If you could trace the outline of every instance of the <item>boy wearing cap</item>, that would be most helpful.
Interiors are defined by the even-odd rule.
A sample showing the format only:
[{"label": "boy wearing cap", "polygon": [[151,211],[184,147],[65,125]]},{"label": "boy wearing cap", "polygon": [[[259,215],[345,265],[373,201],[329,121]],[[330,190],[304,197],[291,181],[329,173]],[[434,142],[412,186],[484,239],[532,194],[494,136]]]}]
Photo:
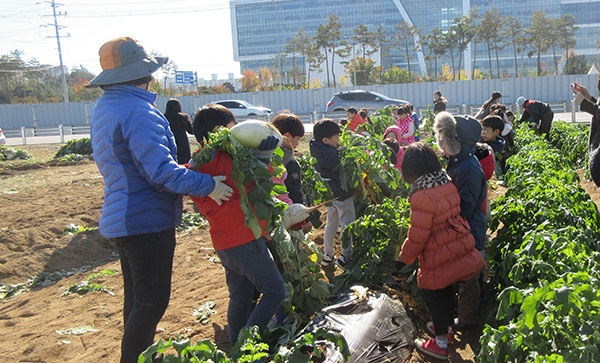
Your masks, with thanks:
[{"label": "boy wearing cap", "polygon": [[170,298],[172,267],[175,244],[175,228],[180,222],[183,208],[182,195],[209,196],[219,204],[229,199],[233,190],[223,182],[224,177],[199,173],[178,165],[176,144],[168,122],[161,112],[153,106],[158,94],[148,91],[153,73],[168,61],[167,57],[154,57],[146,52],[140,43],[128,36],[107,41],[99,50],[100,60],[103,71],[85,87],[101,87],[104,91],[94,108],[91,120],[91,138],[95,161],[104,179],[105,187],[104,203],[99,224],[100,231],[104,236],[113,240],[118,249],[124,282],[124,332],[121,345],[121,363],[133,363],[138,361],[138,355],[153,343],[156,328],[166,309]]},{"label": "boy wearing cap", "polygon": [[[478,120],[470,116],[454,116],[447,112],[440,112],[435,116],[434,127],[435,136],[439,147],[448,159],[447,172],[458,189],[461,200],[461,214],[468,222],[475,240],[475,247],[485,258],[486,233],[487,229],[484,211],[482,207],[486,201],[487,193],[487,181],[480,163],[475,155],[476,145],[481,136],[482,128]],[[478,327],[479,322],[479,313],[480,293],[477,278],[460,284],[459,289],[458,313],[459,321],[456,327],[466,329]]]}]

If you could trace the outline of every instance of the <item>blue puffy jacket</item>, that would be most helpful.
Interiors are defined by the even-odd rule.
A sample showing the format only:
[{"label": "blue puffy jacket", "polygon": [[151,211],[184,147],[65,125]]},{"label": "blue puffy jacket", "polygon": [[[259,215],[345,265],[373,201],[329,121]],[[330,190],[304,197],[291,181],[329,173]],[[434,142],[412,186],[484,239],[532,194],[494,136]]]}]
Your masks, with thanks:
[{"label": "blue puffy jacket", "polygon": [[190,170],[177,164],[176,159],[177,151],[175,141],[166,118],[152,105],[156,99],[156,94],[131,85],[117,85],[106,88],[103,95],[95,105],[91,121],[91,138],[95,161],[104,179],[104,202],[100,224],[100,231],[104,236],[111,238],[159,232],[174,228],[180,223],[182,211],[182,195],[206,196],[213,190],[215,184],[211,176]]}]

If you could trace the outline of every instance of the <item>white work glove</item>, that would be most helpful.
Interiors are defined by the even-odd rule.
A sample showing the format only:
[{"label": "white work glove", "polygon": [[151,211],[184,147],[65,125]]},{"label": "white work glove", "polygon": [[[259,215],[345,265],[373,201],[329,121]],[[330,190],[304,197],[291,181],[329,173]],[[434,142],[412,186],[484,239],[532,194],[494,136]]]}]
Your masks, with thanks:
[{"label": "white work glove", "polygon": [[223,201],[228,201],[233,192],[233,190],[231,187],[224,183],[226,176],[221,175],[219,176],[214,176],[213,179],[215,183],[215,186],[212,192],[207,196],[216,201],[217,205],[221,206]]}]

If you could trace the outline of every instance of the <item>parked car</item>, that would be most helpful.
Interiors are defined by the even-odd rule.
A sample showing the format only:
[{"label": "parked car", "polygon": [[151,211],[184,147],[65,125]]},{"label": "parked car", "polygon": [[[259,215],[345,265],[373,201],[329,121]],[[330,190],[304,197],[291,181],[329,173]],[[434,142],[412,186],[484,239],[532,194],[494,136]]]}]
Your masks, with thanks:
[{"label": "parked car", "polygon": [[222,100],[218,101],[210,102],[215,104],[219,104],[231,110],[234,116],[238,117],[241,116],[259,116],[270,115],[272,112],[272,110],[268,108],[260,106],[255,106],[243,100]]},{"label": "parked car", "polygon": [[6,144],[6,138],[4,134],[2,129],[0,127],[0,144]]},{"label": "parked car", "polygon": [[353,90],[351,91],[347,91],[335,93],[327,105],[325,112],[345,111],[348,107],[363,108],[370,110],[375,110],[383,108],[390,105],[402,105],[408,103],[408,101],[397,99],[393,99],[380,93],[364,90]]}]

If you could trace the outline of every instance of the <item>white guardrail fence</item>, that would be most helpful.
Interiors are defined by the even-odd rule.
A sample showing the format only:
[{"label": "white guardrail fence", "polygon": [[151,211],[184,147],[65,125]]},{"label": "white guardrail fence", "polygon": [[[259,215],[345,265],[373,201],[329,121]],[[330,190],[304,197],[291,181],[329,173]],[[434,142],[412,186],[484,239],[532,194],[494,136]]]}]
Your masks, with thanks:
[{"label": "white guardrail fence", "polygon": [[[90,137],[90,125],[61,125],[49,127],[24,127],[14,130],[3,130],[6,140],[6,145],[17,145],[40,144],[64,143],[70,140],[82,138],[86,137]],[[574,109],[570,112],[566,112],[567,106],[565,102],[550,103],[550,105],[555,113],[555,120],[562,120],[568,122],[589,124],[591,120],[591,115],[584,112],[578,112]],[[347,117],[345,112],[326,113],[316,112],[306,114],[298,115],[303,122],[307,133],[312,133],[312,126],[316,121],[325,117],[337,120]],[[472,114],[476,109],[466,105],[458,106],[448,107],[448,111],[455,114]],[[269,121],[273,116],[265,117],[237,117],[238,121],[243,121],[250,118],[257,118]]]}]

